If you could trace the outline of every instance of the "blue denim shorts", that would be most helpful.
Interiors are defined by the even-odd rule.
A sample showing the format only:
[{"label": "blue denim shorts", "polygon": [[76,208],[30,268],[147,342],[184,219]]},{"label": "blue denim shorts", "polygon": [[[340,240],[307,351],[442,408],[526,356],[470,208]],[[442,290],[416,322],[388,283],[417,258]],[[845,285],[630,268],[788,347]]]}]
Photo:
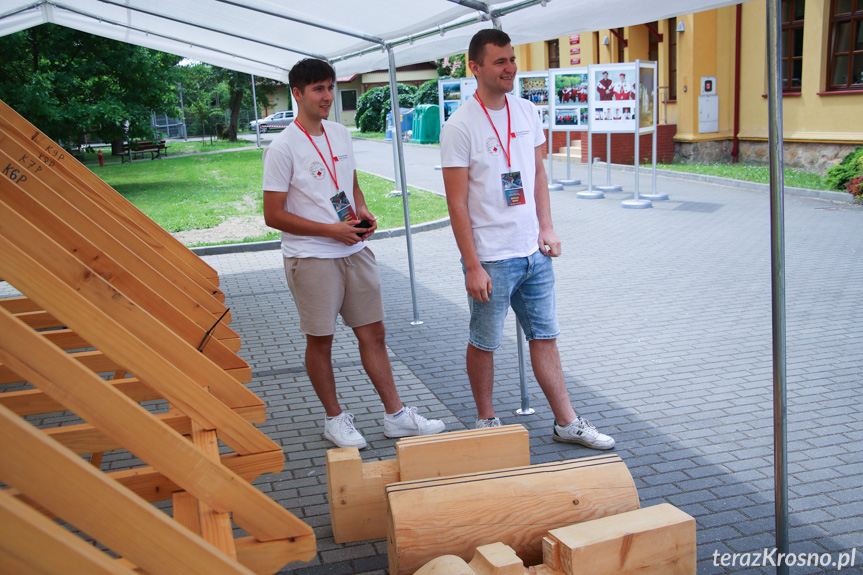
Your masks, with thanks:
[{"label": "blue denim shorts", "polygon": [[538,250],[530,256],[480,263],[492,280],[492,291],[489,302],[478,302],[468,295],[468,301],[471,314],[469,343],[480,350],[494,351],[501,345],[504,323],[508,310],[512,307],[528,341],[535,339],[556,339],[559,333],[554,286],[555,281],[551,258]]}]

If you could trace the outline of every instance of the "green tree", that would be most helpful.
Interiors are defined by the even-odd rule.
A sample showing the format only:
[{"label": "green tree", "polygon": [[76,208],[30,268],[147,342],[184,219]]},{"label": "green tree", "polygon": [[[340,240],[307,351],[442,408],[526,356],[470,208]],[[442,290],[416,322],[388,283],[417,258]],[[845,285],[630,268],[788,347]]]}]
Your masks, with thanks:
[{"label": "green tree", "polygon": [[462,53],[451,56],[436,61],[438,76],[442,77],[446,76],[454,78],[463,78],[466,74],[466,69],[465,54]]},{"label": "green tree", "polygon": [[[386,85],[373,88],[364,93],[358,100],[355,121],[361,132],[382,132],[386,130],[386,115],[391,109],[390,87]],[[417,89],[414,85],[397,84],[399,99],[399,106],[405,108],[412,108],[414,104],[414,95]]]},{"label": "green tree", "polygon": [[414,96],[414,107],[424,104],[438,104],[438,79],[433,79],[426,82],[420,86]]},{"label": "green tree", "polygon": [[153,138],[150,122],[151,111],[175,114],[177,105],[172,70],[180,57],[96,36],[61,26],[45,24],[4,37],[0,45],[0,97],[53,139],[68,144],[79,144],[88,133],[107,142],[124,136],[127,121],[129,137]]},{"label": "green tree", "polygon": [[[196,107],[195,117],[204,122],[209,122],[210,118],[226,111],[230,112],[229,124],[218,136],[233,141],[237,140],[239,112],[244,108],[249,109],[256,105],[260,107],[269,105],[269,96],[276,92],[276,81],[263,78],[256,78],[256,89],[257,103],[252,103],[251,75],[201,63],[180,64],[175,69],[176,81],[182,88],[184,106],[188,109]],[[201,108],[208,101],[212,113],[204,114]]]}]

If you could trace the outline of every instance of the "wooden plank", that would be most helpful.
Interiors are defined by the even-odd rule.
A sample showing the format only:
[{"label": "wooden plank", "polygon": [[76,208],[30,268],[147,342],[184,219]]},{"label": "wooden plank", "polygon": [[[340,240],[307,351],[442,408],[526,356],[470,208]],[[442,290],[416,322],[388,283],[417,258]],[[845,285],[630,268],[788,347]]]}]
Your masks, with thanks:
[{"label": "wooden plank", "polygon": [[[233,534],[233,530],[229,513],[222,511],[218,511],[206,503],[199,500],[198,505],[200,532],[203,538],[231,558],[236,560],[236,549]],[[193,422],[192,427],[191,441],[209,460],[218,463],[220,459],[218,442],[215,431],[205,430]]]},{"label": "wooden plank", "polygon": [[470,568],[478,575],[524,575],[524,564],[511,547],[500,542],[483,545],[477,548],[473,558],[469,564]]},{"label": "wooden plank", "polygon": [[[121,445],[114,439],[105,435],[101,430],[88,423],[47,428],[42,431],[68,449],[78,454],[83,454],[121,449]],[[181,435],[189,435],[191,431],[191,419],[186,415],[179,413],[161,413],[153,416]],[[252,423],[259,423],[259,416],[264,410],[257,408],[240,408],[235,411]],[[282,455],[280,465],[277,461],[274,469],[267,471],[275,473],[281,471],[284,459]],[[253,454],[245,457],[256,457],[261,454]],[[278,450],[271,453],[282,453]],[[248,481],[252,480],[244,476]],[[230,453],[224,456],[229,457]]]},{"label": "wooden plank", "polygon": [[0,407],[0,442],[3,452],[0,462],[0,481],[16,488],[60,517],[150,573],[177,573],[207,575],[215,573],[248,575],[252,572],[233,562],[210,545],[98,471],[83,460],[54,443],[42,433],[4,408]]},{"label": "wooden plank", "polygon": [[[50,250],[39,254],[39,262],[2,235],[20,227],[26,230],[29,225],[12,212],[0,210],[0,274],[89,340],[107,355],[116,360],[182,410],[207,428],[220,430],[220,438],[239,454],[270,450],[273,442],[249,426],[229,408],[259,404],[260,399],[202,355],[179,338],[75,259],[59,250]],[[200,388],[207,384],[220,402]],[[42,265],[47,265],[66,279],[62,281]]]},{"label": "wooden plank", "polygon": [[415,575],[476,575],[467,562],[459,557],[452,555],[445,555],[431,560],[413,574]]},{"label": "wooden plank", "polygon": [[[36,189],[30,192],[38,194],[39,200],[10,186],[0,186],[0,209],[13,210],[42,233],[27,234],[24,238],[16,235],[9,237],[23,249],[34,250],[43,249],[33,243],[50,241],[58,245],[171,330],[190,345],[198,347],[204,339],[206,332],[216,323],[212,315],[119,243],[95,223],[68,204],[54,192],[46,186],[40,186],[37,178],[24,182]],[[215,339],[211,339],[203,348],[203,353],[224,369],[236,369],[249,365]],[[0,163],[14,165],[13,160],[0,151]],[[42,205],[53,197],[57,202]],[[122,265],[116,257],[126,259]],[[170,300],[162,296],[170,293]],[[99,248],[94,242],[101,242]]]},{"label": "wooden plank", "polygon": [[696,571],[696,527],[694,518],[670,504],[665,503],[654,506],[631,511],[549,531],[549,536],[559,543],[562,568],[568,575],[694,575]]},{"label": "wooden plank", "polygon": [[[4,405],[17,414],[23,416],[65,411],[67,409],[40,390],[28,390],[0,393],[0,405]],[[163,395],[159,393],[136,378],[132,377],[124,379],[112,380],[109,383],[131,398],[133,401],[140,402],[164,399]],[[260,424],[266,421],[266,407],[262,401],[255,405],[232,408],[245,419],[252,423]],[[81,451],[85,453],[90,451]]]},{"label": "wooden plank", "polygon": [[328,449],[326,466],[328,499],[335,542],[341,543],[386,537],[386,504],[384,475],[388,473],[398,475],[398,463],[394,460],[388,460],[363,464],[357,447]]},{"label": "wooden plank", "polygon": [[200,524],[200,519],[198,509],[198,501],[194,496],[183,490],[172,495],[172,501],[173,519],[177,522],[193,532],[199,535],[201,531]]},{"label": "wooden plank", "polygon": [[314,539],[303,538],[292,540],[280,540],[268,542],[259,541],[252,537],[242,537],[235,540],[238,561],[258,575],[272,575],[291,562],[298,561],[309,561],[316,557],[317,551]]},{"label": "wooden plank", "polygon": [[52,328],[65,327],[62,322],[44,310],[34,310],[32,311],[25,311],[16,313],[17,316],[29,326],[35,329],[48,329]]},{"label": "wooden plank", "polygon": [[91,544],[87,543],[17,499],[7,491],[0,490],[0,554],[6,555],[0,561],[0,573],[67,575],[77,573],[84,573],[96,575],[132,575],[132,571],[117,564],[114,560]]},{"label": "wooden plank", "polygon": [[396,446],[396,450],[399,472],[401,481],[462,474],[530,465],[529,434],[522,425],[510,425],[506,427],[471,430],[464,433],[434,435],[421,442],[399,441]]},{"label": "wooden plank", "polygon": [[218,273],[145,215],[128,201],[73,158],[69,157],[62,148],[42,133],[0,99],[0,126],[8,130],[22,143],[33,143],[28,149],[45,168],[54,169],[63,173],[84,190],[93,194],[93,199],[99,199],[103,208],[116,217],[122,217],[121,222],[130,229],[134,230],[156,249],[164,253],[164,259],[180,266],[188,267],[218,286]]},{"label": "wooden plank", "polygon": [[36,311],[41,311],[41,307],[27,297],[25,296],[13,296],[11,297],[0,298],[0,306],[14,314]]},{"label": "wooden plank", "polygon": [[391,461],[363,463],[356,448],[327,450],[327,466],[328,498],[335,542],[341,543],[386,537],[386,499],[383,487],[397,481],[408,481],[530,465],[528,431],[522,425],[511,425],[502,427],[400,439],[396,446],[397,459],[394,465]]},{"label": "wooden plank", "polygon": [[[313,536],[311,528],[228,469],[213,461],[147,411],[91,372],[86,370],[41,338],[4,310],[0,310],[0,358],[26,376],[29,381],[116,440],[128,450],[163,473],[203,502],[221,512],[232,511],[237,524],[259,540],[266,540],[302,536]],[[279,447],[264,436],[263,445]],[[248,423],[242,422],[255,433],[264,435]]]},{"label": "wooden plank", "polygon": [[132,575],[132,571],[121,566],[103,552],[64,529],[37,511],[21,502],[6,491],[0,491],[0,550],[27,568],[13,570],[9,569],[10,563],[5,560],[1,561],[0,573],[48,573],[58,575],[66,575],[70,573],[86,573],[96,575]]},{"label": "wooden plank", "polygon": [[[66,355],[78,362],[94,373],[101,373],[112,372],[123,368],[122,366],[99,351],[91,351],[74,352]],[[0,363],[0,383],[9,383],[23,381],[23,378],[7,365]]]},{"label": "wooden plank", "polygon": [[498,471],[485,472],[445,478],[400,482],[386,487],[388,506],[388,549],[391,575],[405,575],[413,572],[434,557],[443,554],[453,554],[468,560],[477,546],[497,542],[509,545],[528,564],[540,563],[542,556],[542,537],[549,528],[560,527],[639,508],[637,490],[626,466],[617,455],[607,455]]}]

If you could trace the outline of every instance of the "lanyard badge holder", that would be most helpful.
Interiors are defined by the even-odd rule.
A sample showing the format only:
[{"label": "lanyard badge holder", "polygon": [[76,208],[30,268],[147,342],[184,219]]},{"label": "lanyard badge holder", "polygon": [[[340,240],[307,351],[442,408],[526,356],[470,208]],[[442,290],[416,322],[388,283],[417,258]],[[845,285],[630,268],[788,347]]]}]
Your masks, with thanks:
[{"label": "lanyard badge holder", "polygon": [[329,153],[333,163],[333,169],[331,170],[323,155],[306,129],[296,119],[294,122],[307,137],[319,155],[336,188],[337,192],[330,200],[340,221],[356,220],[357,218],[349,200],[344,192],[340,188],[337,181],[336,164],[338,160],[333,153],[328,137],[322,124],[322,130],[327,142]]},{"label": "lanyard badge holder", "polygon": [[501,146],[506,159],[508,167],[510,171],[501,174],[501,185],[505,200],[508,207],[527,204],[520,171],[512,171],[510,151],[510,140],[515,136],[512,132],[508,100],[505,100],[508,124],[507,129],[507,140],[505,148],[497,130],[484,104],[476,92],[474,95],[480,104],[488,119]]}]

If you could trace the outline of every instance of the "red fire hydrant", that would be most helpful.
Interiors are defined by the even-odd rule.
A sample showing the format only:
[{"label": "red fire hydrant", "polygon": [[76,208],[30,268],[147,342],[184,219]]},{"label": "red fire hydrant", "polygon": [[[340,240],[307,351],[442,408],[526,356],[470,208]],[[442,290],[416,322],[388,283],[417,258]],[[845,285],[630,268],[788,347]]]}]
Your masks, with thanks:
[{"label": "red fire hydrant", "polygon": [[100,167],[103,166],[104,166],[103,154],[101,150],[98,150],[97,154],[99,162]]}]

